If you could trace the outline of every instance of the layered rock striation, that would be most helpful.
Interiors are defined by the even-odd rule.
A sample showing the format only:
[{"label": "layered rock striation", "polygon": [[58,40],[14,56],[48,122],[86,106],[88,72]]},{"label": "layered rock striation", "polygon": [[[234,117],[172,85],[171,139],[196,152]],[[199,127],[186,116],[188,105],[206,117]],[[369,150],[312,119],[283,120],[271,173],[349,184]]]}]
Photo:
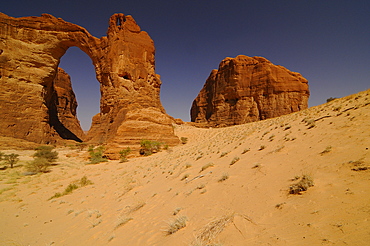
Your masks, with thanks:
[{"label": "layered rock striation", "polygon": [[271,118],[298,111],[307,108],[309,95],[308,81],[298,73],[292,72],[281,66],[275,65],[263,57],[251,57],[240,55],[235,58],[226,58],[220,64],[218,70],[213,70],[207,80],[204,86],[194,101],[191,108],[191,121],[199,123],[208,126],[227,126],[241,124]]},{"label": "layered rock striation", "polygon": [[[174,134],[172,126],[173,118],[167,115],[160,101],[159,95],[161,83],[160,76],[155,73],[155,50],[153,42],[147,33],[141,30],[132,17],[121,14],[115,14],[110,18],[107,36],[99,38],[94,37],[84,28],[47,14],[37,17],[12,18],[0,12],[0,77],[2,93],[0,95],[0,135],[15,137],[41,143],[51,143],[63,138],[72,139],[61,131],[54,121],[57,110],[53,109],[54,82],[60,60],[70,46],[77,46],[91,58],[101,90],[100,113],[94,116],[92,126],[86,138],[91,142],[95,142],[115,144],[133,144],[137,142],[138,134],[144,135],[146,139],[160,140],[169,144],[176,144],[179,140]],[[78,137],[80,133],[76,133],[65,124],[63,125]]]}]

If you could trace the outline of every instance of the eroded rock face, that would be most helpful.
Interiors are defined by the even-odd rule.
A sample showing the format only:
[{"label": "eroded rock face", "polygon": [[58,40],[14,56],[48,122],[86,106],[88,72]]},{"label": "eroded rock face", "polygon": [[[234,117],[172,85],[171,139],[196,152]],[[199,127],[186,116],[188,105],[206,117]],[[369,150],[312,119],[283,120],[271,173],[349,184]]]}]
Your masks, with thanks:
[{"label": "eroded rock face", "polygon": [[208,126],[226,126],[246,123],[284,115],[307,108],[309,95],[308,81],[298,73],[292,72],[281,66],[275,65],[266,59],[261,57],[250,57],[241,55],[234,58],[226,58],[220,64],[218,70],[213,70],[210,75],[201,91],[193,102],[191,109],[191,121],[199,123]]},{"label": "eroded rock face", "polygon": [[83,141],[85,135],[83,131],[77,118],[77,112],[76,110],[78,105],[76,99],[75,95],[72,88],[70,77],[62,68],[58,68],[58,70],[53,82],[53,91],[52,96],[50,102],[46,102],[51,106],[47,107],[52,111],[50,114],[50,122],[53,127],[57,132],[63,139],[71,139],[77,141]]},{"label": "eroded rock face", "polygon": [[[100,83],[101,93],[100,113],[93,118],[93,123],[86,139],[92,142],[113,143],[120,143],[125,142],[134,144],[138,132],[145,135],[147,139],[160,140],[170,144],[178,143],[178,139],[174,134],[172,126],[173,119],[165,113],[160,101],[159,95],[161,82],[159,75],[155,74],[154,47],[153,42],[147,33],[141,30],[132,17],[121,14],[115,14],[110,18],[107,36],[99,39],[92,36],[86,29],[44,13],[41,17],[32,17],[12,18],[0,12],[0,72],[1,90],[5,92],[0,94],[0,114],[2,118],[0,125],[0,135],[21,138],[40,143],[47,143],[54,142],[63,137],[58,128],[53,122],[53,110],[50,103],[53,93],[53,83],[60,59],[70,46],[77,46],[90,57],[95,68],[97,79]],[[133,123],[131,115],[141,115],[140,119]]]}]

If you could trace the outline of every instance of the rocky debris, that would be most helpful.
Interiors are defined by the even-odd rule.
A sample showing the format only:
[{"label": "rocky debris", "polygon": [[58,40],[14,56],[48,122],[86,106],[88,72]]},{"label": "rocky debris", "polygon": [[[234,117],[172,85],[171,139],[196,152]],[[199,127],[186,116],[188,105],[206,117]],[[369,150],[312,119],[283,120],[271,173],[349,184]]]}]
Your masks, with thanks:
[{"label": "rocky debris", "polygon": [[[173,118],[167,115],[160,101],[159,93],[161,84],[160,76],[155,73],[154,44],[148,34],[140,29],[132,17],[121,14],[115,14],[110,18],[107,36],[99,39],[92,36],[86,29],[44,13],[41,17],[30,17],[12,18],[0,12],[0,79],[2,92],[0,96],[0,113],[2,117],[0,124],[0,135],[20,138],[40,143],[53,143],[65,137],[53,119],[55,110],[50,102],[54,92],[53,82],[56,76],[59,61],[69,47],[77,46],[90,57],[95,68],[96,76],[101,88],[100,113],[93,117],[92,126],[86,138],[89,142],[137,144],[137,133],[143,134],[147,139],[160,140],[156,137],[163,137],[170,146],[179,142],[172,128]],[[133,122],[130,117],[141,112],[140,120]],[[68,129],[77,136],[73,129]]]},{"label": "rocky debris", "polygon": [[276,117],[298,111],[307,108],[309,95],[308,81],[298,73],[292,72],[281,66],[275,65],[263,57],[251,57],[240,55],[235,58],[226,58],[220,64],[218,70],[213,70],[207,80],[204,86],[194,101],[191,108],[191,121],[208,126],[227,126],[241,124]]}]

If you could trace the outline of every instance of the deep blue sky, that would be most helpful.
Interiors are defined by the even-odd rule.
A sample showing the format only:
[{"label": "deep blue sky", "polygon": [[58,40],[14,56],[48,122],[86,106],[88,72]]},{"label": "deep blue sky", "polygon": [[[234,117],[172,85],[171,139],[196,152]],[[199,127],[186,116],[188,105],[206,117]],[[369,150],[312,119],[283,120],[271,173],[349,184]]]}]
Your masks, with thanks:
[{"label": "deep blue sky", "polygon": [[[147,31],[154,41],[156,49],[156,73],[160,74],[162,82],[161,93],[162,104],[171,116],[188,121],[191,104],[203,86],[212,69],[216,69],[222,59],[242,54],[250,56],[263,56],[275,64],[284,66],[292,71],[299,72],[308,79],[311,93],[309,105],[313,106],[325,103],[327,98],[345,96],[370,88],[370,1],[366,0],[347,1],[337,0],[264,0],[256,1],[240,0],[236,1],[230,0],[173,0],[165,1],[143,0],[86,0],[82,1],[32,0],[13,0],[1,4],[0,11],[13,17],[30,16],[39,16],[43,13],[48,13],[84,27],[93,35],[99,38],[106,35],[109,17],[116,12],[132,15],[143,31]],[[91,61],[88,56],[73,46],[63,57],[60,66],[70,74],[79,105],[78,116],[85,131],[90,127],[91,117],[99,111],[100,92]]]}]

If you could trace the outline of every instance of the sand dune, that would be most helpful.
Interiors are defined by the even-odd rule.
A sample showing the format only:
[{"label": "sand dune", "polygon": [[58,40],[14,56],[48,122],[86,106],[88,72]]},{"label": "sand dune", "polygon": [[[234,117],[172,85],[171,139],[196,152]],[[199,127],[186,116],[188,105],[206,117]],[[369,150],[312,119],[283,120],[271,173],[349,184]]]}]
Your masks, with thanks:
[{"label": "sand dune", "polygon": [[[127,162],[111,161],[94,165],[86,165],[86,151],[73,150],[67,147],[57,149],[59,156],[58,164],[52,167],[51,172],[32,176],[22,176],[23,164],[32,159],[33,150],[16,150],[2,147],[2,152],[19,154],[21,160],[15,168],[0,171],[0,245],[231,245],[370,245],[370,90],[308,109],[288,115],[259,122],[225,128],[203,129],[188,125],[175,125],[175,131],[178,137],[188,137],[188,143],[146,157],[132,158]],[[94,183],[77,189],[70,194],[49,200],[56,192],[62,192],[71,183],[84,176]],[[299,194],[289,194],[290,187],[300,181],[305,175],[313,180],[314,185]]]}]

